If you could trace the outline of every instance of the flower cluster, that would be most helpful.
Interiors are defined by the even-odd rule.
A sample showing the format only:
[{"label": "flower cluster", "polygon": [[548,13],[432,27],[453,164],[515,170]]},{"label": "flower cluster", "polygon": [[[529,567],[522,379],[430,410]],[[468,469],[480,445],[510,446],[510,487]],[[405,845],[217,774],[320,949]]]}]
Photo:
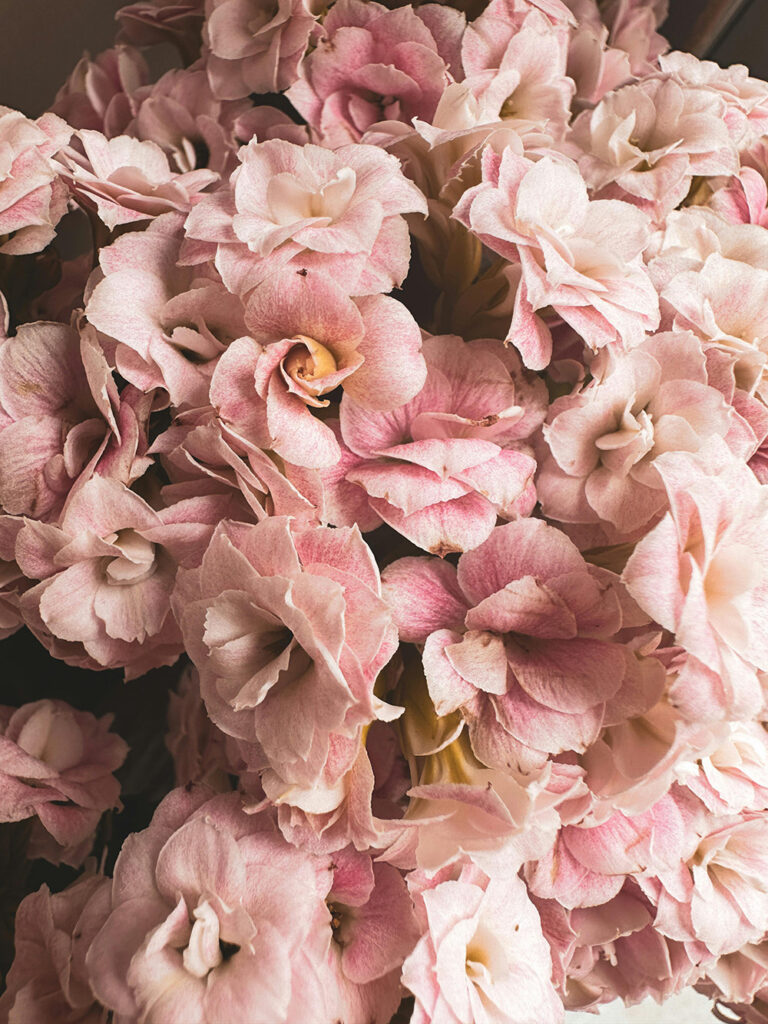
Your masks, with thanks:
[{"label": "flower cluster", "polygon": [[[24,696],[24,676],[0,708],[0,820],[33,859],[83,870],[73,884],[18,893],[14,956],[0,1010],[9,1022],[342,1024],[561,1024],[566,1010],[668,996],[689,985],[759,1021],[768,1021],[768,176],[768,83],[666,48],[662,0],[503,0],[410,4],[369,0],[141,0],[121,9],[116,47],[80,63],[38,120],[0,106],[0,638],[26,628],[50,656],[49,689]],[[108,669],[130,690],[148,672],[174,686],[161,720],[151,716],[129,752],[116,699],[89,682]],[[154,81],[144,50],[172,43],[181,63]],[[123,801],[150,805],[142,821],[120,827]]]}]

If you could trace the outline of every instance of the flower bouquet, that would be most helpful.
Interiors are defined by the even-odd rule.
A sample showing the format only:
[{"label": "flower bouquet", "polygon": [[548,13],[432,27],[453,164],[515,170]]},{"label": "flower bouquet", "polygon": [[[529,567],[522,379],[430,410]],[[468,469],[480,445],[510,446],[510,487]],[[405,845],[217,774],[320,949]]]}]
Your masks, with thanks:
[{"label": "flower bouquet", "polygon": [[[355,0],[140,0],[121,9],[115,47],[80,62],[41,118],[0,107],[0,633],[6,653],[0,724],[0,852],[6,981],[0,1015],[11,1024],[558,1024],[567,1010],[669,996],[690,985],[750,1021],[768,1022],[768,171],[768,84],[669,48],[659,32],[665,0],[498,0],[406,5]],[[173,67],[153,75],[145,59],[174,51]]]}]

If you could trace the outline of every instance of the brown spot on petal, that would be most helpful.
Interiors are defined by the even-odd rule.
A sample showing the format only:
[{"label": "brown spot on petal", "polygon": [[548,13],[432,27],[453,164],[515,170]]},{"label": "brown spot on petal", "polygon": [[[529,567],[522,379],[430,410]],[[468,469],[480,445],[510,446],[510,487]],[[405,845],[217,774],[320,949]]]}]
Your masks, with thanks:
[{"label": "brown spot on petal", "polygon": [[429,549],[431,553],[436,555],[442,558],[451,553],[460,553],[462,549],[441,541],[436,545]]}]

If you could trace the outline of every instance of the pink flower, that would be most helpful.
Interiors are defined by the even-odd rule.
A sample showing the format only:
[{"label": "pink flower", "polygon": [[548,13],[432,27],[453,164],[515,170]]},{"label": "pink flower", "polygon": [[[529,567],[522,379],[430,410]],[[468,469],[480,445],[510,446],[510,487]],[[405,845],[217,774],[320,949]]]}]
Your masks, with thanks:
[{"label": "pink flower", "polygon": [[568,45],[567,74],[575,84],[573,106],[576,111],[597,104],[602,98],[631,77],[629,54],[623,49],[608,45],[609,31],[602,21],[596,0],[582,0],[578,7],[580,17],[578,25],[571,33]]},{"label": "pink flower", "polygon": [[723,816],[751,811],[759,812],[768,807],[768,734],[760,722],[733,722],[722,728],[720,735],[699,752],[694,765],[692,753],[689,760],[678,764],[676,772],[679,782],[696,795],[712,814]]},{"label": "pink flower", "polygon": [[464,26],[463,16],[448,7],[429,6],[424,13],[409,7],[389,11],[382,4],[352,0],[340,0],[323,19],[322,32],[315,48],[301,63],[299,78],[287,92],[290,101],[329,147],[335,148],[358,140],[366,130],[379,121],[394,120],[410,123],[414,116],[430,121],[445,86],[450,82],[447,64],[451,61],[450,43],[459,38]]},{"label": "pink flower", "polygon": [[57,527],[27,521],[16,542],[16,556],[25,575],[41,581],[22,597],[24,620],[53,654],[68,662],[91,668],[124,667],[128,678],[176,660],[182,649],[180,631],[170,611],[169,601],[179,564],[191,566],[199,561],[216,524],[228,511],[230,501],[219,494],[201,494],[177,501],[158,512],[124,485],[96,475],[82,485],[71,498]]},{"label": "pink flower", "polygon": [[341,461],[334,468],[323,471],[321,508],[331,523],[346,526],[356,521],[366,530],[383,520],[419,546],[438,555],[473,548],[486,539],[499,517],[512,518],[529,513],[536,499],[530,482],[535,465],[530,455],[517,449],[541,422],[545,405],[540,382],[525,375],[516,354],[496,341],[463,342],[459,337],[428,338],[423,345],[428,367],[426,384],[413,399],[391,412],[370,411],[349,392],[342,401],[340,431],[343,444]]},{"label": "pink flower", "polygon": [[[277,807],[277,824],[288,842],[317,854],[332,853],[349,844],[360,850],[386,845],[390,824],[375,815],[372,805],[376,781],[366,740],[361,733],[351,739],[337,733],[330,737],[328,754],[321,776],[310,786],[289,785],[274,772],[261,774],[255,787],[249,770],[248,757],[252,757],[255,749],[240,741],[238,746],[243,756],[243,769],[247,771],[245,787],[249,792],[255,789],[254,800],[259,807],[264,796]],[[241,785],[244,776],[241,770]]]},{"label": "pink flower", "polygon": [[108,1012],[97,1003],[89,982],[85,964],[85,954],[108,914],[111,880],[100,875],[86,874],[62,891],[52,894],[46,885],[23,899],[15,915],[15,957],[7,978],[7,987],[0,1001],[0,1014],[8,1021],[57,1020],[82,1024],[104,1024]]},{"label": "pink flower", "polygon": [[[662,479],[654,468],[656,458],[666,451],[697,451],[710,435],[727,436],[736,415],[716,388],[709,386],[704,354],[699,342],[689,333],[669,333],[650,337],[639,347],[617,357],[604,377],[596,377],[579,392],[557,399],[551,406],[544,434],[551,454],[541,462],[536,485],[545,515],[566,522],[602,521],[620,535],[633,533],[665,509],[667,502]],[[744,447],[736,453],[746,459],[752,452]]]},{"label": "pink flower", "polygon": [[341,386],[367,410],[391,409],[412,398],[421,387],[426,374],[418,325],[404,306],[391,297],[371,296],[354,302],[330,279],[317,270],[295,270],[288,268],[274,273],[249,296],[244,317],[251,337],[236,340],[222,357],[211,381],[210,398],[222,421],[259,448],[271,449],[289,462],[312,467],[333,465],[339,458],[339,445],[330,427],[312,413],[329,405],[323,396]]},{"label": "pink flower", "polygon": [[186,173],[206,167],[221,174],[229,174],[235,168],[241,116],[248,116],[253,108],[245,101],[222,101],[213,94],[204,67],[199,63],[192,68],[168,70],[156,83],[138,88],[132,95],[133,118],[125,129],[125,133],[158,144],[169,158],[173,171]]},{"label": "pink flower", "polygon": [[199,56],[201,44],[200,34],[204,19],[204,0],[140,0],[120,8],[116,16],[120,26],[119,39],[141,47],[169,41],[176,46],[185,64],[190,64]]},{"label": "pink flower", "polygon": [[642,878],[651,865],[654,871],[673,871],[694,853],[697,840],[694,823],[674,795],[666,794],[643,813],[628,815],[618,811],[600,823],[586,820],[578,824],[567,824],[560,831],[555,842],[543,857],[525,866],[525,878],[530,890],[539,897],[556,900],[567,908],[599,906],[608,902],[621,890],[628,874]]},{"label": "pink flower", "polygon": [[339,988],[339,1018],[344,1021],[365,1021],[371,1024],[389,1024],[401,1000],[400,972],[405,958],[412,950],[419,936],[410,896],[400,872],[389,864],[373,862],[372,856],[349,847],[333,853],[333,879],[327,899],[330,913],[333,938],[324,964],[332,985]]},{"label": "pink flower", "polygon": [[71,135],[70,127],[55,114],[47,113],[33,122],[18,111],[0,105],[0,237],[10,235],[0,246],[0,253],[15,255],[39,252],[54,238],[56,225],[67,209],[68,192],[51,157],[67,143]]},{"label": "pink flower", "polygon": [[155,440],[149,453],[159,456],[165,470],[174,483],[189,489],[190,496],[205,490],[216,491],[231,490],[242,495],[242,510],[238,514],[242,520],[260,520],[270,515],[290,515],[303,522],[317,522],[316,509],[291,483],[269,455],[223,424],[210,407],[179,414],[171,426]]},{"label": "pink flower", "polygon": [[404,177],[396,158],[373,146],[345,146],[333,152],[313,145],[300,146],[277,138],[263,142],[254,140],[240,150],[241,165],[233,174],[229,185],[196,205],[185,226],[192,250],[188,258],[191,263],[215,255],[217,267],[227,287],[240,295],[249,291],[276,270],[290,263],[294,269],[320,270],[353,295],[387,292],[406,278],[410,256],[408,229],[402,214],[412,212],[426,213],[426,202],[417,188]]},{"label": "pink flower", "polygon": [[732,174],[738,169],[738,157],[724,121],[725,104],[713,91],[682,86],[671,77],[649,78],[610,93],[593,110],[583,113],[574,124],[571,139],[584,153],[579,158],[579,167],[588,185],[601,194],[634,202],[659,222],[687,196],[693,176]]},{"label": "pink flower", "polygon": [[574,164],[546,156],[535,163],[507,148],[500,157],[488,146],[482,155],[483,182],[464,193],[453,214],[488,246],[510,261],[522,263],[522,276],[508,338],[519,350],[527,367],[542,370],[551,359],[551,334],[536,312],[550,305],[595,350],[618,340],[626,347],[636,346],[658,323],[658,299],[640,258],[650,236],[646,218],[630,205],[613,200],[589,201],[585,182]]},{"label": "pink flower", "polygon": [[262,0],[206,0],[206,19],[204,27],[204,39],[209,50],[206,67],[215,94],[221,98],[234,99],[247,96],[251,93],[282,92],[296,81],[300,63],[306,51],[315,18],[306,0],[279,0],[271,6]]},{"label": "pink flower", "polygon": [[328,987],[322,964],[332,941],[332,919],[326,901],[332,882],[331,858],[316,859],[283,841],[266,814],[246,815],[236,793],[211,797],[210,790],[174,790],[158,807],[148,829],[127,839],[115,867],[110,915],[90,947],[86,960],[91,984],[101,1002],[124,1020],[200,1022],[267,1020],[276,1023],[302,1020],[332,1024],[339,993]]},{"label": "pink flower", "polygon": [[390,614],[381,596],[376,563],[357,531],[315,527],[291,533],[288,519],[271,516],[255,526],[224,522],[216,531],[199,569],[181,574],[174,601],[188,651],[200,673],[202,694],[211,717],[223,731],[237,739],[250,770],[269,769],[263,780],[275,802],[309,799],[319,781],[331,804],[306,806],[311,811],[330,811],[343,799],[343,791],[331,789],[347,772],[358,753],[360,729],[377,718],[397,717],[398,710],[385,705],[372,693],[376,675],[392,655],[396,643]]},{"label": "pink flower", "polygon": [[153,142],[139,140],[123,134],[109,139],[97,131],[83,129],[76,133],[83,151],[68,147],[58,152],[57,165],[63,178],[69,185],[74,195],[86,208],[93,209],[108,228],[149,220],[169,211],[187,212],[197,194],[219,177],[215,172],[204,169],[178,174],[174,173],[163,150]]},{"label": "pink flower", "polygon": [[[474,755],[461,720],[454,715],[437,719],[441,744],[419,745],[409,749],[409,756],[418,755],[421,767],[415,784],[408,794],[412,799],[403,818],[391,823],[386,859],[403,867],[417,867],[431,874],[461,860],[465,855],[488,871],[510,872],[525,862],[545,856],[555,841],[563,822],[582,818],[590,802],[580,767],[544,760],[524,775],[508,763],[502,768],[486,768]],[[405,729],[414,710],[418,716],[435,717],[434,708],[425,710],[429,697],[416,709],[408,706],[403,717]]]},{"label": "pink flower", "polygon": [[715,190],[709,204],[724,220],[734,224],[755,224],[768,228],[768,184],[762,174],[751,166],[742,166],[737,175],[730,177],[722,187]]},{"label": "pink flower", "polygon": [[525,13],[507,0],[493,0],[480,16],[469,24],[462,40],[462,60],[466,75],[466,85],[483,104],[488,114],[494,114],[504,121],[532,123],[553,138],[561,139],[570,117],[570,103],[574,89],[573,82],[566,76],[567,30],[563,21],[553,24],[540,10],[530,9]]},{"label": "pink flower", "polygon": [[22,519],[0,514],[0,641],[14,634],[24,624],[19,607],[20,595],[29,585],[15,560],[15,543],[18,533],[24,524]]},{"label": "pink flower", "polygon": [[72,847],[90,839],[103,812],[119,805],[119,783],[112,773],[123,764],[127,751],[126,743],[109,730],[111,715],[98,719],[88,712],[78,711],[62,701],[40,700],[17,709],[0,707],[0,747],[3,757],[0,778],[0,821],[13,822],[36,816],[45,830],[63,847]]},{"label": "pink flower", "polygon": [[677,642],[694,659],[723,681],[725,705],[711,710],[716,713],[753,714],[762,706],[763,696],[756,672],[768,669],[768,637],[765,627],[768,592],[768,567],[761,538],[768,527],[768,489],[758,483],[748,467],[732,458],[723,443],[712,440],[696,454],[678,453],[661,456],[656,463],[668,494],[670,510],[658,525],[638,543],[622,577],[636,602],[663,627],[675,633]]},{"label": "pink flower", "polygon": [[403,966],[403,983],[416,997],[412,1024],[468,1024],[471,1020],[493,1024],[556,1024],[564,1020],[563,1006],[551,983],[552,965],[549,948],[541,930],[541,922],[520,878],[510,872],[489,877],[469,862],[431,878],[411,875],[423,935]]},{"label": "pink flower", "polygon": [[[158,218],[144,231],[127,233],[99,251],[100,269],[89,282],[85,316],[99,331],[118,342],[113,354],[119,373],[145,392],[164,387],[175,407],[208,405],[208,387],[218,359],[229,343],[246,333],[241,302],[226,290],[215,271],[208,267],[194,268],[177,265],[183,236],[181,218],[169,213]],[[125,304],[124,295],[131,294],[131,304]]]},{"label": "pink flower", "polygon": [[762,812],[724,820],[721,825],[717,819],[707,821],[710,831],[699,837],[692,854],[684,858],[684,862],[666,871],[658,870],[656,864],[649,868],[650,878],[640,883],[657,907],[655,926],[659,932],[677,940],[702,942],[713,955],[731,954],[747,943],[760,941],[768,929],[768,887],[766,883],[766,815]]},{"label": "pink flower", "polygon": [[99,131],[109,138],[123,133],[135,113],[134,92],[149,82],[150,74],[147,64],[139,51],[132,46],[118,45],[99,54],[92,61],[88,55],[83,56],[57,93],[51,111],[63,118],[75,129],[87,129]]},{"label": "pink flower", "polygon": [[650,997],[659,1003],[698,980],[711,956],[701,944],[676,942],[660,934],[653,926],[654,907],[632,880],[628,880],[617,894],[607,902],[598,906],[566,910],[553,900],[535,899],[535,904],[540,913],[545,937],[550,942],[559,978],[558,987],[567,1009],[587,1009],[620,998],[630,1006]]},{"label": "pink flower", "polygon": [[215,790],[227,792],[230,788],[228,774],[232,769],[226,748],[227,737],[218,729],[208,717],[200,693],[198,673],[194,667],[188,665],[181,677],[177,692],[169,693],[168,718],[168,732],[164,740],[174,760],[175,782],[178,787],[202,783]]},{"label": "pink flower", "polygon": [[312,787],[302,791],[295,787],[287,792],[276,776],[263,777],[268,797],[278,799],[277,822],[287,841],[317,853],[333,852],[350,843],[358,850],[382,847],[399,834],[398,824],[406,805],[405,794],[410,785],[404,760],[393,728],[382,720],[375,720],[369,727],[365,736],[357,738],[352,745],[357,754],[341,778],[335,777],[335,760],[339,753],[345,754],[350,743],[338,734],[331,739],[331,751],[322,778]]},{"label": "pink flower", "polygon": [[673,52],[660,56],[659,64],[663,72],[672,76],[685,87],[702,88],[715,94],[725,102],[725,121],[732,139],[741,151],[760,143],[768,130],[768,85],[764,81],[750,76],[746,65],[735,64],[723,69],[715,61],[699,60],[691,54],[680,52]]},{"label": "pink flower", "polygon": [[[764,400],[768,395],[768,317],[765,306],[768,295],[768,265],[742,259],[740,254],[736,259],[714,250],[706,256],[700,268],[682,268],[660,292],[662,304],[676,330],[691,330],[703,340],[706,349],[715,348],[727,356],[732,364],[738,385],[746,391],[756,390]],[[753,225],[739,225],[742,230]]]},{"label": "pink flower", "polygon": [[629,55],[632,74],[639,77],[655,69],[657,57],[663,68],[667,70],[665,52],[668,48],[668,41],[654,30],[665,22],[668,13],[667,0],[611,0],[599,10],[610,30],[610,45],[622,49]]},{"label": "pink flower", "polygon": [[78,331],[61,323],[39,323],[21,325],[16,335],[0,343],[0,504],[7,512],[55,522],[76,480],[84,480],[93,472],[114,476],[128,485],[143,474],[149,462],[145,455],[144,426],[149,409],[143,395],[127,388],[121,397],[91,328]]},{"label": "pink flower", "polygon": [[668,697],[661,694],[665,679],[660,676],[656,681],[658,689],[647,692],[647,705],[631,709],[623,720],[606,725],[600,736],[579,759],[586,771],[585,780],[595,799],[593,810],[596,820],[608,816],[615,810],[630,815],[644,812],[665,794],[676,780],[686,778],[691,770],[691,758],[699,759],[717,743],[717,732],[707,727],[686,722]]},{"label": "pink flower", "polygon": [[624,621],[617,579],[612,574],[588,565],[568,537],[540,520],[525,519],[494,529],[486,541],[460,557],[457,568],[433,559],[407,557],[392,564],[384,572],[385,593],[393,610],[402,641],[424,643],[424,668],[431,698],[439,715],[447,715],[460,708],[469,728],[473,749],[483,763],[497,765],[544,763],[544,752],[581,751],[596,739],[603,721],[621,711],[624,697],[617,696],[625,685],[630,691],[649,687],[664,669],[655,659],[641,658],[614,637]]},{"label": "pink flower", "polygon": [[[509,59],[510,52],[515,53],[514,39],[526,28],[534,26],[543,32],[550,32],[563,46],[567,40],[569,27],[577,23],[567,4],[556,0],[492,0],[479,16],[469,22],[462,38],[462,63],[468,77],[490,70],[498,69],[514,62]],[[565,71],[564,64],[561,73]]]}]

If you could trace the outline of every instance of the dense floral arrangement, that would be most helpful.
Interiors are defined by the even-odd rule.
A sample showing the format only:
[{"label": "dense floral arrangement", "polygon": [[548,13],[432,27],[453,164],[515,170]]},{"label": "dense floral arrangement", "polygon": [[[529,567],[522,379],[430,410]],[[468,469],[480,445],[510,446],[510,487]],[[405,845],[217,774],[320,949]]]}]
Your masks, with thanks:
[{"label": "dense floral arrangement", "polygon": [[[752,1022],[768,1021],[768,123],[768,83],[667,48],[658,32],[665,0],[502,0],[405,6],[357,0],[140,0],[120,10],[116,47],[79,63],[41,118],[0,107],[0,638],[26,628],[59,665],[42,692],[29,692],[23,664],[0,716],[0,861],[27,871],[7,876],[3,921],[15,913],[15,947],[0,1010],[9,1023],[222,1024],[557,1024],[566,1009],[668,996],[691,984]],[[143,51],[172,42],[177,65],[153,82]]]}]

